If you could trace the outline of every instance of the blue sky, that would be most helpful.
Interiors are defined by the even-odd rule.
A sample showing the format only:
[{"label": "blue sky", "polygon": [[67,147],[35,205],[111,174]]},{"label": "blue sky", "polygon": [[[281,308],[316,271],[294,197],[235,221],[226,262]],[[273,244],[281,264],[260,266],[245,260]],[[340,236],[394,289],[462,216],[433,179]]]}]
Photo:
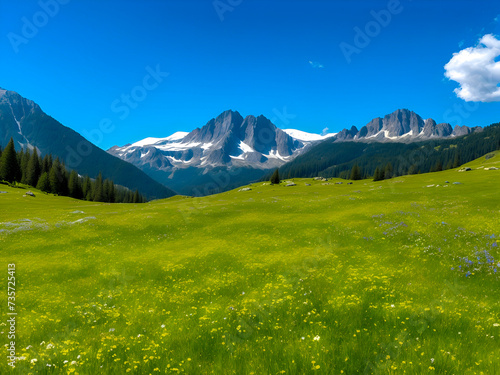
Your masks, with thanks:
[{"label": "blue sky", "polygon": [[[111,120],[113,129],[92,140],[103,148],[130,143],[149,136],[164,137],[176,131],[188,131],[201,126],[226,109],[238,110],[242,115],[265,115],[282,128],[292,128],[319,133],[326,127],[331,133],[355,125],[359,128],[375,117],[382,116],[399,108],[410,108],[425,118],[432,117],[438,122],[484,126],[500,121],[500,105],[499,101],[467,102],[453,91],[460,85],[446,78],[444,67],[457,52],[468,47],[474,47],[485,34],[500,35],[500,1],[482,1],[392,0],[388,1],[250,0],[149,0],[137,1],[85,0],[0,1],[0,87],[15,91],[39,104],[46,113],[82,134],[95,134],[103,120]],[[347,59],[341,47],[348,45],[356,49]],[[357,29],[370,34],[356,44]],[[456,71],[469,68],[460,61]],[[156,81],[150,70],[161,72]]]}]

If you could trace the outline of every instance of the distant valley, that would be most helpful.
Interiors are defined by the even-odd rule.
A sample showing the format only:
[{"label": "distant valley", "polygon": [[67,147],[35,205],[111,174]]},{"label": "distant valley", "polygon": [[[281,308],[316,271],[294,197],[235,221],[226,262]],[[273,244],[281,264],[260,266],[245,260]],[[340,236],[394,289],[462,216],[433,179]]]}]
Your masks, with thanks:
[{"label": "distant valley", "polygon": [[224,191],[250,182],[260,178],[271,170],[282,166],[305,154],[316,145],[328,139],[329,143],[352,142],[384,143],[391,142],[409,143],[427,140],[453,138],[480,131],[481,127],[454,126],[444,123],[437,124],[433,119],[424,119],[417,114],[403,108],[381,118],[375,118],[359,130],[354,126],[336,133],[322,135],[309,133],[293,129],[280,129],[264,116],[248,116],[244,118],[237,112],[229,110],[212,119],[205,125],[190,132],[177,132],[165,138],[147,138],[137,142],[120,147],[116,146],[109,149],[109,153],[139,167],[154,179],[180,193],[188,195],[207,195],[214,192]]},{"label": "distant valley", "polygon": [[[263,178],[276,168],[282,168],[290,176],[304,176],[323,171],[329,175],[338,176],[340,172],[330,170],[340,163],[352,163],[369,149],[369,154],[392,158],[383,145],[398,144],[409,145],[419,142],[453,139],[483,131],[480,127],[455,126],[426,119],[407,109],[401,109],[382,117],[375,118],[359,129],[354,126],[336,133],[314,134],[295,129],[280,129],[264,116],[243,116],[236,111],[229,110],[210,120],[203,126],[188,132],[179,131],[164,138],[149,137],[137,142],[121,146],[114,146],[105,152],[74,131],[44,113],[36,103],[12,91],[0,89],[0,146],[5,147],[10,138],[14,139],[17,148],[36,148],[43,154],[50,153],[58,157],[71,169],[75,169],[82,175],[96,176],[101,171],[105,177],[133,190],[138,189],[150,199],[167,197],[176,194],[202,196],[229,190]],[[359,145],[354,147],[340,147],[341,143]],[[372,164],[364,173],[372,173]]]}]

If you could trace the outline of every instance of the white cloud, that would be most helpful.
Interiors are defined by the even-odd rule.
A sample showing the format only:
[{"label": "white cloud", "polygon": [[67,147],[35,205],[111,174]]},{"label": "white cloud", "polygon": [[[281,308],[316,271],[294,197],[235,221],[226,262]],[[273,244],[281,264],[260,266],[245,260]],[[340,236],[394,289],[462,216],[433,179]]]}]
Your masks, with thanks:
[{"label": "white cloud", "polygon": [[327,134],[328,134],[329,130],[328,126],[327,128],[326,126],[322,131],[321,135],[323,136]]},{"label": "white cloud", "polygon": [[446,71],[445,76],[451,80],[458,82],[460,87],[454,90],[458,97],[466,101],[483,102],[487,102],[500,101],[500,61],[496,61],[500,55],[500,42],[493,34],[487,34],[480,39],[477,46],[464,49],[457,53],[454,53],[452,58],[444,67]]},{"label": "white cloud", "polygon": [[324,67],[321,63],[312,61],[309,61],[309,64],[314,68],[324,68]]}]

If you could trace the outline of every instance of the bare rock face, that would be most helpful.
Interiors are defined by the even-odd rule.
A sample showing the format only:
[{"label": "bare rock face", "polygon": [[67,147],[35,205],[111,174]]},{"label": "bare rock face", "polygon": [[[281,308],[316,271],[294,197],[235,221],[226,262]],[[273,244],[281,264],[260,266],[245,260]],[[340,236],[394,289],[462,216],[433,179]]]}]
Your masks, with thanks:
[{"label": "bare rock face", "polygon": [[448,137],[451,135],[452,135],[453,130],[450,124],[446,123],[439,123],[441,124],[437,124],[435,128],[434,135],[441,138]]},{"label": "bare rock face", "polygon": [[475,132],[479,132],[483,130],[481,127],[474,127],[470,128],[464,125],[465,126],[462,126],[456,125],[453,130],[452,135],[456,137],[466,135]]},{"label": "bare rock face", "polygon": [[205,172],[213,168],[222,167],[249,167],[257,169],[268,169],[280,166],[305,149],[306,143],[293,138],[285,132],[275,126],[270,120],[263,116],[248,116],[244,118],[237,112],[229,110],[222,113],[202,127],[185,134],[179,138],[155,139],[153,143],[130,144],[123,147],[112,147],[108,152],[138,166],[170,172],[191,167],[203,169]]},{"label": "bare rock face", "polygon": [[436,123],[433,119],[429,119],[425,121],[425,125],[423,129],[423,135],[426,137],[431,137],[437,124]]},{"label": "bare rock face", "polygon": [[446,123],[437,124],[433,119],[424,120],[416,113],[407,109],[400,109],[383,117],[376,118],[372,120],[358,131],[353,126],[350,130],[346,129],[339,132],[334,138],[336,142],[352,141],[365,141],[388,142],[392,141],[401,142],[411,142],[436,138],[441,138],[454,137],[468,134],[475,131],[482,131],[481,127],[471,128],[464,126],[457,126],[453,129],[450,124]]},{"label": "bare rock face", "polygon": [[380,117],[375,119],[371,120],[367,125],[361,128],[358,134],[359,138],[373,137],[381,131],[383,127],[383,121]]},{"label": "bare rock face", "polygon": [[[191,193],[183,190],[185,185],[171,185],[183,180],[194,186],[206,183],[206,175],[228,172],[233,180],[234,171],[240,170],[244,171],[239,178],[244,183],[249,183],[258,171],[269,170],[279,167],[305,152],[315,143],[325,139],[320,136],[298,131],[293,129],[281,130],[263,115],[242,117],[238,112],[228,110],[207,122],[204,126],[187,133],[178,132],[167,138],[151,138],[121,147],[112,147],[108,152],[139,167],[159,181],[186,194]],[[416,113],[407,109],[399,109],[390,114],[373,119],[360,129],[355,126],[328,136],[335,142],[410,142],[464,135],[477,130],[464,126],[452,128],[450,124],[443,123],[438,124],[432,119],[424,120]]]},{"label": "bare rock face", "polygon": [[397,137],[412,132],[412,134],[418,134],[422,128],[424,124],[423,119],[415,113],[406,109],[402,109],[385,116],[383,120],[383,129],[387,131],[387,135],[390,137]]},{"label": "bare rock face", "polygon": [[358,129],[354,126],[352,126],[350,130],[344,129],[335,136],[336,139],[340,141],[353,140],[358,133],[359,133]]},{"label": "bare rock face", "polygon": [[216,118],[209,121],[206,125],[201,128],[197,128],[187,135],[184,139],[185,143],[196,142],[206,143],[219,140],[225,137],[235,129],[240,127],[243,121],[243,119],[240,114],[229,110],[222,113]]}]

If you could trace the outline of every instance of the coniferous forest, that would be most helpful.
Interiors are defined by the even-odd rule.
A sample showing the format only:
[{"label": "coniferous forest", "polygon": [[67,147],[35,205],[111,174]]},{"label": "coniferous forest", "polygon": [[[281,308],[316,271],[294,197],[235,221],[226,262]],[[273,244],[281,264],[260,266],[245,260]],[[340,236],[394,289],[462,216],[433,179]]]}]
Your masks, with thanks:
[{"label": "coniferous forest", "polygon": [[36,148],[32,150],[27,149],[15,150],[13,139],[11,139],[5,149],[0,151],[0,180],[11,184],[18,183],[29,185],[47,193],[90,201],[116,203],[141,203],[146,202],[145,197],[138,190],[134,192],[122,186],[116,185],[112,180],[104,178],[101,172],[94,180],[87,176],[81,176],[74,170],[68,171],[63,162],[49,154],[43,156],[39,155]]},{"label": "coniferous forest", "polygon": [[[434,172],[455,168],[500,148],[500,122],[484,128],[482,131],[451,139],[438,139],[429,141],[410,143],[392,143],[341,142],[337,143],[330,140],[326,140],[292,161],[279,168],[280,176],[285,179],[294,178],[303,178],[320,176],[328,178],[336,177],[348,179],[371,178],[377,181],[403,175]],[[262,179],[268,181],[270,173]]]}]

